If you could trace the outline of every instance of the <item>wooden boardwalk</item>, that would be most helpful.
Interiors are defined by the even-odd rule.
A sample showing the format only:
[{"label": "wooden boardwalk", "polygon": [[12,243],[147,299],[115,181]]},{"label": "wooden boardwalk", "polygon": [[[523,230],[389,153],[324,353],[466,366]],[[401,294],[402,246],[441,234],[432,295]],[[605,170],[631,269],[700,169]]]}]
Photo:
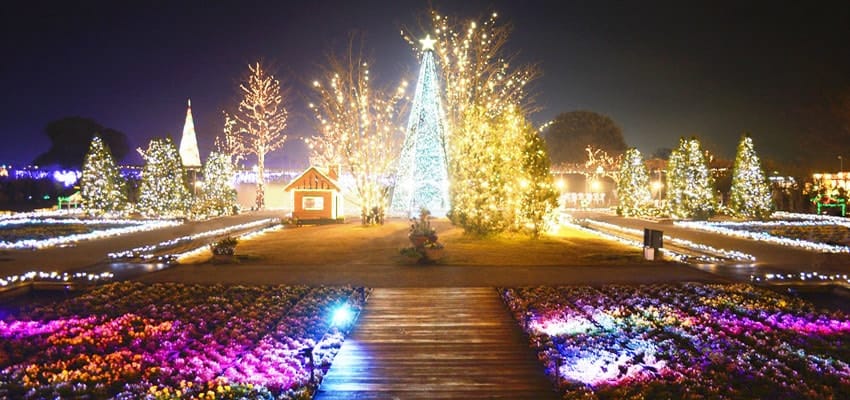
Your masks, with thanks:
[{"label": "wooden boardwalk", "polygon": [[396,288],[392,289],[374,289],[352,335],[343,345],[316,394],[315,399],[554,399],[556,395],[517,324],[503,305],[496,291],[491,288]]}]

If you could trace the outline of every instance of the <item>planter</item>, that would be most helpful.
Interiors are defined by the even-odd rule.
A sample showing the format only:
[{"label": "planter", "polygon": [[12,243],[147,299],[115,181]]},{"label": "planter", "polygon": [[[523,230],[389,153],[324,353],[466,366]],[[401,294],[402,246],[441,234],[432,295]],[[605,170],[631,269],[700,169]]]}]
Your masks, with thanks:
[{"label": "planter", "polygon": [[438,261],[443,258],[444,254],[444,248],[434,248],[424,247],[424,255],[427,260],[432,261]]},{"label": "planter", "polygon": [[414,247],[418,248],[422,246],[428,241],[428,237],[424,235],[413,235],[409,237],[409,238]]}]

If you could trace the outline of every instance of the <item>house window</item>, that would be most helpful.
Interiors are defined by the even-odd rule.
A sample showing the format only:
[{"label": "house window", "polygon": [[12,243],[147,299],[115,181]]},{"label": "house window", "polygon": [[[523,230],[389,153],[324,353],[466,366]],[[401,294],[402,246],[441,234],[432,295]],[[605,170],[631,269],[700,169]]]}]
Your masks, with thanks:
[{"label": "house window", "polygon": [[324,198],[320,196],[305,196],[302,200],[302,208],[305,210],[324,210]]}]

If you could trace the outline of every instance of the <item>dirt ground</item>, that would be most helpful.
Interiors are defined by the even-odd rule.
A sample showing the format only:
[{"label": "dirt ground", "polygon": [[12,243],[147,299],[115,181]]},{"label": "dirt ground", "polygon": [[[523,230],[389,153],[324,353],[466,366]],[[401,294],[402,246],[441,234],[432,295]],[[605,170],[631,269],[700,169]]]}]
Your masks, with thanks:
[{"label": "dirt ground", "polygon": [[[411,260],[400,254],[400,250],[411,245],[408,239],[408,222],[403,220],[392,220],[381,226],[365,227],[356,222],[337,225],[307,226],[280,230],[241,241],[235,250],[241,264],[283,265],[383,265],[410,264]],[[589,234],[569,228],[562,228],[558,233],[547,235],[535,240],[521,234],[505,234],[494,237],[482,238],[465,235],[462,228],[456,227],[444,219],[435,219],[431,224],[436,228],[439,240],[445,247],[445,256],[440,264],[462,266],[543,266],[636,264],[643,262],[639,250],[601,239]],[[182,264],[208,263],[212,255],[206,251],[182,260]]]}]

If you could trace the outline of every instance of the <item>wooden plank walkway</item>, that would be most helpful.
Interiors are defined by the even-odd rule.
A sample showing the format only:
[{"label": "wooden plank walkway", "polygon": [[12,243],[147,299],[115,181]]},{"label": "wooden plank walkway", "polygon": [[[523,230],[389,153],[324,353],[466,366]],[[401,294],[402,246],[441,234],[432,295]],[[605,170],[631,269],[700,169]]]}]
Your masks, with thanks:
[{"label": "wooden plank walkway", "polygon": [[536,359],[520,329],[500,300],[497,292],[491,288],[387,288],[374,289],[351,337],[346,340],[316,394],[315,399],[556,399],[553,385],[545,377],[542,366]]}]

